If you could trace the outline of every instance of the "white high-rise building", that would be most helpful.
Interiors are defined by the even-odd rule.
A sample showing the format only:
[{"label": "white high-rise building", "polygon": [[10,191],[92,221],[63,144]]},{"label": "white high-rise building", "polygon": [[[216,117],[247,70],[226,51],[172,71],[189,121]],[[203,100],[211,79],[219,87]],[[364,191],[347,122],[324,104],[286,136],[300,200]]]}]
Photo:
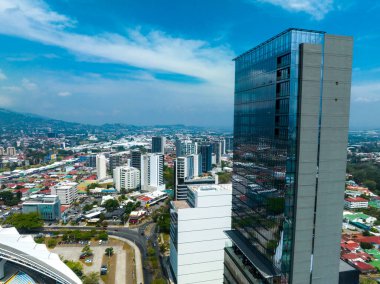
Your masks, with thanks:
[{"label": "white high-rise building", "polygon": [[5,151],[3,147],[0,147],[0,156],[3,156],[5,153]]},{"label": "white high-rise building", "polygon": [[176,156],[178,157],[190,155],[198,153],[197,152],[197,143],[190,140],[176,140],[175,144],[176,148]]},{"label": "white high-rise building", "polygon": [[192,154],[194,155],[189,155],[184,157],[180,157],[176,158],[175,163],[175,172],[176,176],[175,177],[178,182],[180,182],[186,179],[190,179],[194,177],[198,177],[200,175],[201,171],[200,166],[201,166],[200,161],[201,163],[201,155],[199,154]]},{"label": "white high-rise building", "polygon": [[200,280],[205,283],[223,283],[224,262],[224,248],[228,239],[223,231],[231,229],[232,186],[230,185],[195,185],[189,186],[188,196],[187,200],[176,201],[172,201],[170,212],[171,216],[170,233],[170,263],[176,283],[200,283]]},{"label": "white high-rise building", "polygon": [[113,177],[115,185],[115,187],[119,192],[123,189],[128,190],[132,190],[136,189],[140,187],[140,170],[133,167],[125,166],[121,167],[116,167],[113,171]]},{"label": "white high-rise building", "polygon": [[10,156],[15,156],[16,154],[16,149],[13,147],[8,147],[7,150],[7,155]]},{"label": "white high-rise building", "polygon": [[[200,154],[195,154],[193,155],[189,155],[184,157],[180,157],[176,158],[174,162],[175,172],[175,184],[174,184],[176,195],[175,193],[176,198],[179,198],[179,195],[181,196],[180,199],[186,198],[187,187],[182,185],[184,185],[186,181],[199,177],[202,172],[201,165],[202,167],[201,159],[202,159]],[[179,186],[181,189],[181,194],[178,194],[178,190]]]},{"label": "white high-rise building", "polygon": [[151,191],[158,190],[164,190],[165,186],[163,178],[164,156],[161,154],[147,154],[141,156],[141,189]]},{"label": "white high-rise building", "polygon": [[57,195],[59,198],[62,205],[69,205],[76,199],[77,195],[77,184],[76,182],[72,182],[66,181],[68,182],[61,182],[52,187],[51,188],[51,195]]},{"label": "white high-rise building", "polygon": [[100,154],[96,156],[96,163],[97,179],[100,180],[105,179],[107,176],[107,160],[105,156],[102,154]]}]

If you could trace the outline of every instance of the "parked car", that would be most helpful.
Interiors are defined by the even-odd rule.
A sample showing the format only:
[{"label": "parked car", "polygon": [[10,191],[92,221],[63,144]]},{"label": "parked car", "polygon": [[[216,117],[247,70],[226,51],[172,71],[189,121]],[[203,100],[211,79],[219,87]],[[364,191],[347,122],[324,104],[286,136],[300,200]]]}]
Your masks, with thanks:
[{"label": "parked car", "polygon": [[102,275],[106,275],[108,271],[107,265],[102,265],[100,270],[100,274]]}]

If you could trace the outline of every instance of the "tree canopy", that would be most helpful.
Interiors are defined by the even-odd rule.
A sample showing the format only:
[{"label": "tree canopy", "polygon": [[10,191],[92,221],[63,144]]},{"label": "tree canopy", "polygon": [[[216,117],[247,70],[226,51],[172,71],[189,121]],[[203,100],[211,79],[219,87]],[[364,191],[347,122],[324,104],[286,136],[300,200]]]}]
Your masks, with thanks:
[{"label": "tree canopy", "polygon": [[18,204],[20,201],[21,195],[19,194],[14,195],[11,191],[3,191],[1,192],[0,193],[0,200],[3,200],[5,205],[9,206],[13,206]]},{"label": "tree canopy", "polygon": [[100,279],[99,273],[95,272],[92,272],[88,274],[83,277],[82,282],[84,284],[98,284]]},{"label": "tree canopy", "polygon": [[83,274],[83,266],[81,262],[77,262],[69,260],[65,260],[64,262],[77,276],[81,277]]},{"label": "tree canopy", "polygon": [[5,221],[5,224],[9,224],[13,226],[17,229],[21,231],[28,231],[42,228],[43,226],[43,221],[41,217],[38,213],[32,212],[34,213],[18,213],[10,215]]},{"label": "tree canopy", "polygon": [[109,212],[111,212],[119,208],[119,202],[115,199],[110,199],[106,201],[105,202],[102,206]]}]

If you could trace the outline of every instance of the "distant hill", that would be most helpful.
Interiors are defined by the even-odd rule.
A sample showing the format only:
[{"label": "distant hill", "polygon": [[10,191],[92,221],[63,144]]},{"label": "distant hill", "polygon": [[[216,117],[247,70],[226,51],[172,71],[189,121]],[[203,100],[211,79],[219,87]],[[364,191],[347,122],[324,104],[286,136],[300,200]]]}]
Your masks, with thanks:
[{"label": "distant hill", "polygon": [[34,133],[45,133],[50,128],[53,132],[70,134],[99,133],[105,133],[103,132],[113,133],[119,136],[125,133],[132,133],[138,131],[150,130],[154,128],[162,128],[174,132],[183,129],[194,131],[204,131],[205,127],[192,126],[188,126],[180,124],[168,125],[162,125],[140,126],[121,123],[108,123],[101,125],[93,125],[62,121],[28,113],[22,113],[0,108],[0,133],[6,134],[4,133],[10,134],[22,131],[26,134]]},{"label": "distant hill", "polygon": [[0,127],[2,128],[18,130],[19,129],[32,129],[51,128],[55,129],[64,128],[80,128],[85,125],[79,123],[75,123],[52,119],[32,114],[26,113],[20,113],[5,109],[0,108]]}]

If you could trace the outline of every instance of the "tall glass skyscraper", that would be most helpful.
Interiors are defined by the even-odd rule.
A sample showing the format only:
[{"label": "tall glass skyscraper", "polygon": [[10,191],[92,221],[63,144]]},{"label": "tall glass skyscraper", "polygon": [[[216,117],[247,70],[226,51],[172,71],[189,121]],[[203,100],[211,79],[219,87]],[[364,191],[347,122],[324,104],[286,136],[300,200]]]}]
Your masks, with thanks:
[{"label": "tall glass skyscraper", "polygon": [[232,243],[225,250],[225,283],[338,283],[340,240],[344,194],[352,61],[352,37],[329,35],[323,32],[297,29],[289,29],[235,58],[234,153],[232,224],[234,230],[226,232]]}]

